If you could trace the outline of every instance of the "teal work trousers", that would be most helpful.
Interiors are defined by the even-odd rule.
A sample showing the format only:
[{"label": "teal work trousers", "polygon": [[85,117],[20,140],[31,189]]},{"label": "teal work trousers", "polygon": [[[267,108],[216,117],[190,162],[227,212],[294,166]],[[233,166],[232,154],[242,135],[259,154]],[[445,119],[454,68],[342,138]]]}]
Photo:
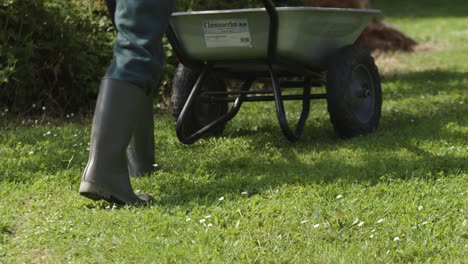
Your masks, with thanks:
[{"label": "teal work trousers", "polygon": [[160,73],[164,63],[164,52],[162,40],[168,26],[170,17],[175,5],[175,0],[116,0],[114,11],[110,7],[111,16],[114,17],[114,22],[117,32],[117,37],[115,42],[113,60],[106,73],[106,77],[121,80],[130,81],[136,83],[141,83],[145,86],[150,85],[159,78]]}]

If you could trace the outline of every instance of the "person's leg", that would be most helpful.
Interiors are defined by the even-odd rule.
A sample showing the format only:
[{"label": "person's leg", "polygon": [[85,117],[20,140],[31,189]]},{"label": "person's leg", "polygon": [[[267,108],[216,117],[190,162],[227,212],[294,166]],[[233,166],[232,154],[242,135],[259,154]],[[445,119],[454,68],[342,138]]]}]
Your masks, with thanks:
[{"label": "person's leg", "polygon": [[151,89],[154,85],[154,76],[160,72],[163,58],[162,39],[168,25],[173,6],[173,0],[117,0],[115,16],[115,23],[118,33],[114,51],[113,61],[107,72],[106,76],[102,81],[96,106],[91,139],[90,157],[80,185],[80,193],[89,198],[97,200],[102,199],[112,202],[124,204],[146,203],[151,197],[147,195],[135,195],[130,183],[127,158],[126,156],[127,148],[141,116],[149,116],[150,107],[141,107],[144,102],[150,102]]},{"label": "person's leg", "polygon": [[114,48],[114,58],[106,74],[108,77],[118,79],[138,82],[146,88],[150,89],[156,80],[163,65],[163,50],[162,39],[168,27],[170,16],[174,7],[174,0],[117,0],[115,15],[115,25],[118,33],[116,42]]},{"label": "person's leg", "polygon": [[[174,1],[162,0],[157,0],[152,2],[152,6],[148,3],[143,9],[142,6],[134,9],[138,12],[137,20],[125,19],[132,14],[124,14],[129,8],[118,3],[115,9],[115,16],[123,19],[115,24],[116,29],[119,33],[117,43],[115,47],[115,57],[113,63],[108,71],[108,76],[124,76],[124,78],[131,80],[143,80],[148,78],[148,76],[152,76],[152,83],[146,83],[149,94],[154,86],[159,82],[160,70],[163,65],[164,55],[163,51],[162,38],[168,25],[170,15],[174,6]],[[154,169],[155,158],[154,127],[152,111],[152,97],[142,103],[141,107],[148,109],[139,119],[127,150],[127,157],[130,175],[136,177],[152,172]],[[136,26],[138,24],[138,30],[127,30]],[[152,31],[155,34],[146,34],[142,32]],[[127,56],[130,49],[132,56]],[[156,18],[160,23],[155,23]],[[153,58],[150,60],[146,59],[149,57]],[[157,10],[157,12],[150,10]]]},{"label": "person's leg", "polygon": [[140,106],[143,111],[141,115],[137,117],[137,122],[128,147],[126,152],[130,176],[137,177],[153,172],[155,169],[155,149],[154,126],[153,105],[152,96],[148,96],[141,102]]},{"label": "person's leg", "polygon": [[[127,159],[130,176],[135,177],[141,176],[152,172],[156,168],[154,167],[155,161],[155,148],[154,131],[153,108],[152,96],[149,96],[140,106],[147,109],[139,119],[137,123],[129,145],[127,149]],[[105,0],[109,13],[110,18],[117,31],[115,22],[116,4],[116,0]],[[155,77],[154,80],[155,84],[158,83],[159,77]],[[158,61],[162,61],[162,58],[158,58]]]}]

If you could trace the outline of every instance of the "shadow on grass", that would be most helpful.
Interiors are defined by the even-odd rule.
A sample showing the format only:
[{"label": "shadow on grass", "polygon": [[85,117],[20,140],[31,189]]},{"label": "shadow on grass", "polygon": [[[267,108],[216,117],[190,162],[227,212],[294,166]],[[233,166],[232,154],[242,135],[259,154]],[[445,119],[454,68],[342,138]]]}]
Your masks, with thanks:
[{"label": "shadow on grass", "polygon": [[[245,137],[250,139],[254,138],[252,147],[254,152],[261,153],[266,145],[273,145],[280,154],[281,159],[270,160],[232,156],[228,157],[221,156],[216,160],[207,161],[206,167],[217,175],[204,184],[181,179],[177,186],[161,186],[160,205],[175,205],[187,203],[194,200],[198,202],[213,201],[227,193],[236,194],[246,191],[250,194],[260,193],[273,187],[284,185],[305,185],[341,182],[345,184],[355,183],[369,185],[374,185],[384,179],[436,178],[468,171],[466,136],[463,127],[468,126],[468,98],[464,89],[452,80],[461,80],[466,82],[466,76],[460,73],[445,71],[431,71],[426,72],[402,74],[385,80],[385,82],[397,81],[410,89],[400,91],[402,97],[406,98],[413,97],[418,98],[422,94],[431,94],[435,96],[442,91],[448,94],[458,94],[464,102],[463,104],[441,102],[439,106],[428,112],[398,112],[392,111],[384,112],[380,128],[376,133],[347,140],[341,140],[334,135],[331,125],[325,124],[315,128],[312,123],[306,126],[303,139],[296,143],[290,143],[283,136],[277,124],[266,125],[255,129],[240,129],[229,134],[227,138]],[[346,149],[353,150],[347,158]],[[461,129],[451,129],[450,126],[462,127]],[[425,85],[425,81],[430,81],[432,85]]]}]

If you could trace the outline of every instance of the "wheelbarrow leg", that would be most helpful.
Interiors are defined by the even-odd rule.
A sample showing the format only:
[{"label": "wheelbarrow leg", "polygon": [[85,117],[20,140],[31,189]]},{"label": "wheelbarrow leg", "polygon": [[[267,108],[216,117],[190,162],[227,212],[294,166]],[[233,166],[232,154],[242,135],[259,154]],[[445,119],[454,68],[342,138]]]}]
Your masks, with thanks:
[{"label": "wheelbarrow leg", "polygon": [[[241,94],[240,96],[236,98],[230,111],[212,122],[208,124],[194,133],[190,135],[186,135],[184,129],[184,124],[189,114],[192,110],[197,97],[200,93],[203,83],[207,77],[211,69],[208,64],[203,70],[197,80],[176,122],[176,133],[178,138],[182,143],[187,144],[191,144],[204,136],[213,128],[222,123],[230,121],[239,111],[244,100],[246,96],[245,94]],[[241,91],[248,91],[255,80],[251,79],[252,80],[246,80],[242,86]]]},{"label": "wheelbarrow leg", "polygon": [[280,126],[283,132],[287,139],[293,142],[298,140],[302,133],[310,111],[310,101],[311,89],[310,78],[306,77],[304,84],[302,104],[302,110],[294,132],[291,129],[288,123],[286,116],[279,83],[278,78],[276,74],[273,70],[271,65],[269,65],[269,70],[270,76],[272,83],[275,101],[277,114]]}]

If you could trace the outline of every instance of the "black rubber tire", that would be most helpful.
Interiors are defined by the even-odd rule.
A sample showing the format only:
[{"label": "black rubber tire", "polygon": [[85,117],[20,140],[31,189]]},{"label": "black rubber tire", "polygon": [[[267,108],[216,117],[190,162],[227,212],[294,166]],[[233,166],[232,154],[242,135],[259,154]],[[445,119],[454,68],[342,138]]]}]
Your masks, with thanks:
[{"label": "black rubber tire", "polygon": [[[191,112],[183,125],[185,134],[187,135],[192,134],[201,128],[227,113],[228,109],[228,103],[211,103],[196,101]],[[173,115],[176,122],[186,102],[188,97],[198,78],[199,74],[191,69],[181,64],[180,63],[173,79],[172,94]],[[210,75],[206,79],[202,88],[202,91],[212,91],[223,92],[227,91],[226,84],[220,79]],[[220,136],[223,132],[225,128],[225,122],[213,128],[207,136]]]},{"label": "black rubber tire", "polygon": [[330,61],[327,73],[327,103],[331,121],[337,134],[343,138],[348,138],[373,132],[377,129],[381,116],[382,94],[380,76],[376,65],[373,58],[367,50],[353,45],[340,49]]}]

